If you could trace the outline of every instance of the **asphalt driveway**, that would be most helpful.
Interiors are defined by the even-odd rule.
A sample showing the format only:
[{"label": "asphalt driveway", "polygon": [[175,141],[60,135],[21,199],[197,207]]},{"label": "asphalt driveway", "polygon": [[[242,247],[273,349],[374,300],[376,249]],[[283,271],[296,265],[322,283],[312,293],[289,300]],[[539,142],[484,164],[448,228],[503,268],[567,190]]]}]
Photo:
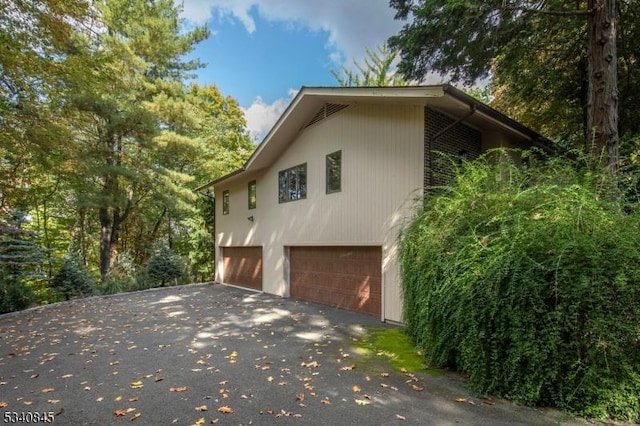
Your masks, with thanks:
[{"label": "asphalt driveway", "polygon": [[98,424],[176,425],[213,424],[389,425],[394,424],[450,425],[457,424],[514,425],[587,424],[554,411],[525,408],[503,401],[490,401],[468,391],[459,376],[443,372],[437,375],[410,374],[394,371],[381,356],[365,365],[355,343],[370,327],[386,327],[376,319],[353,313],[218,285],[199,284],[72,301],[0,316],[0,424],[42,423],[43,413],[54,413],[53,424],[67,425]]}]

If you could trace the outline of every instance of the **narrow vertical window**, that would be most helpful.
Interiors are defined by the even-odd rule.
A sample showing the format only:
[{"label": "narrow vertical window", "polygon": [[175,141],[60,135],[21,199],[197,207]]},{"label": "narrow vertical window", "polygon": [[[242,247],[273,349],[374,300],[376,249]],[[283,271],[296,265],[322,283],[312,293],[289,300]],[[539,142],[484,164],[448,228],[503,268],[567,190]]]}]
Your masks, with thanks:
[{"label": "narrow vertical window", "polygon": [[255,209],[257,201],[256,194],[257,187],[256,182],[254,179],[253,181],[249,182],[248,185],[248,209]]},{"label": "narrow vertical window", "polygon": [[326,192],[327,194],[341,191],[341,151],[337,151],[326,156]]},{"label": "narrow vertical window", "polygon": [[225,215],[229,214],[229,190],[225,190],[224,192],[223,190],[223,215]]}]

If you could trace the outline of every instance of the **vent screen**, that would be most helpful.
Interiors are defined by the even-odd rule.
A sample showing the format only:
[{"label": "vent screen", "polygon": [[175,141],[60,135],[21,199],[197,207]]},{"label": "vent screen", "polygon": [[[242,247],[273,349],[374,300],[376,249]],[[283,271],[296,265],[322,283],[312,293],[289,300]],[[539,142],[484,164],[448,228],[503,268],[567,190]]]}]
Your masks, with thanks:
[{"label": "vent screen", "polygon": [[328,117],[333,114],[334,114],[347,107],[348,105],[339,104],[325,103],[321,109],[318,112],[310,121],[305,127],[308,127]]}]

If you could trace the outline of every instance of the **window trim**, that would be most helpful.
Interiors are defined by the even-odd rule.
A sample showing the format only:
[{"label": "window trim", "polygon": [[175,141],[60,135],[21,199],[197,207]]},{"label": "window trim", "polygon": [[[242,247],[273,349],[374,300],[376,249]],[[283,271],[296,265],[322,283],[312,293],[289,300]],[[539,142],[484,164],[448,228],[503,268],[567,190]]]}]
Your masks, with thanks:
[{"label": "window trim", "polygon": [[228,215],[230,210],[229,206],[230,204],[230,199],[229,190],[224,190],[222,194],[222,211],[223,215]]},{"label": "window trim", "polygon": [[[256,209],[257,205],[257,182],[254,178],[254,180],[248,182],[247,192],[248,190],[248,209],[251,210]],[[253,193],[253,198],[252,196]]]},{"label": "window trim", "polygon": [[[278,200],[280,204],[305,199],[307,198],[307,163],[305,162],[278,172]],[[304,186],[300,187],[300,179],[298,179],[296,183],[297,189],[294,191],[300,195],[292,199],[290,191],[283,192],[283,188],[289,188],[293,180],[293,176],[300,177],[293,173],[300,170],[304,170]],[[282,182],[283,176],[286,181],[283,186]],[[287,197],[283,197],[283,195],[288,195]]]},{"label": "window trim", "polygon": [[[336,193],[342,191],[342,150],[339,150],[326,155],[325,160],[325,186],[326,194]],[[330,188],[330,175],[331,171],[330,164],[330,158],[336,156],[337,154],[338,160],[337,168],[338,176],[338,184],[337,188]]]}]

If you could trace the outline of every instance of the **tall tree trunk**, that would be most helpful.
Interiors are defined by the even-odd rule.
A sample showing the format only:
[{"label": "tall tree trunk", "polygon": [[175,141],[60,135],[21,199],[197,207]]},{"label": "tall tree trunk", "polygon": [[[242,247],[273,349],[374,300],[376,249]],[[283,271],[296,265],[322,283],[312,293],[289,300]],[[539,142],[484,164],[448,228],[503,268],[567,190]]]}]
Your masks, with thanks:
[{"label": "tall tree trunk", "polygon": [[602,157],[603,163],[614,173],[617,169],[619,150],[618,112],[617,61],[616,39],[617,23],[615,0],[588,0],[590,13],[588,24],[588,30],[589,94],[587,116],[587,125],[589,150],[598,158]]},{"label": "tall tree trunk", "polygon": [[100,269],[101,281],[104,282],[108,274],[111,260],[112,224],[108,207],[99,207],[99,218],[101,227],[100,242]]}]

